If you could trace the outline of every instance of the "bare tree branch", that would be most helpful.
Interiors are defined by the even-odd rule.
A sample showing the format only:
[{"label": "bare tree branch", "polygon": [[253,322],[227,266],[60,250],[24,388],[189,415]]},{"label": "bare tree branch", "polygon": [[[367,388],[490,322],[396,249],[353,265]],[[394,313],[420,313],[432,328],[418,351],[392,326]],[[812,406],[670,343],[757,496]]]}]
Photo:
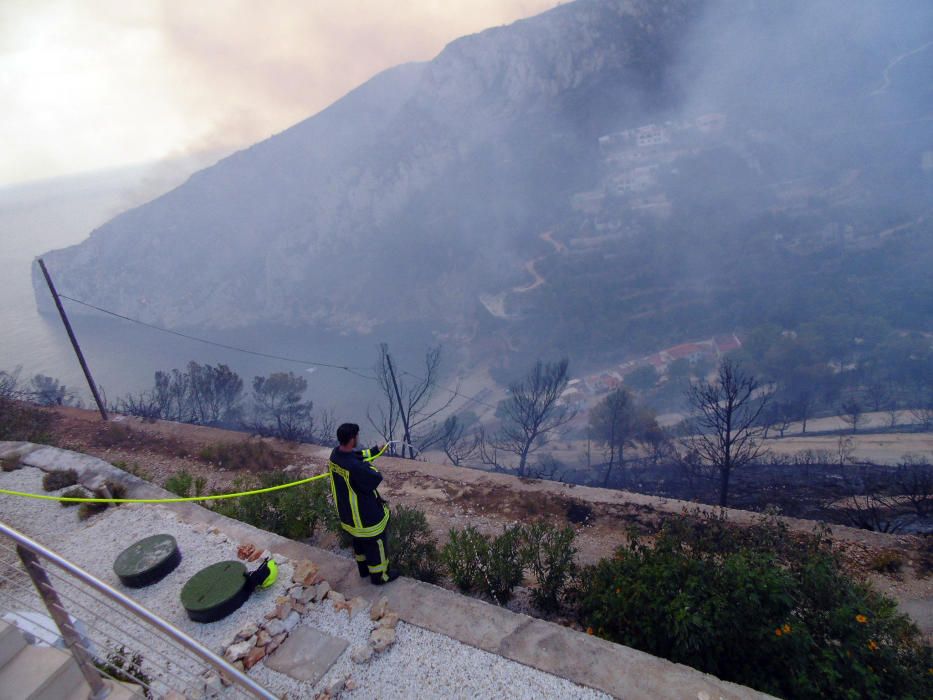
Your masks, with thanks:
[{"label": "bare tree branch", "polygon": [[725,507],[728,502],[729,479],[734,469],[743,467],[758,458],[763,452],[759,437],[763,430],[760,417],[769,399],[768,393],[758,397],[759,384],[753,376],[744,374],[732,360],[724,359],[719,366],[716,381],[712,383],[702,380],[688,388],[687,398],[693,409],[693,434],[685,439],[685,445],[698,461],[716,469],[720,476],[720,506]]}]

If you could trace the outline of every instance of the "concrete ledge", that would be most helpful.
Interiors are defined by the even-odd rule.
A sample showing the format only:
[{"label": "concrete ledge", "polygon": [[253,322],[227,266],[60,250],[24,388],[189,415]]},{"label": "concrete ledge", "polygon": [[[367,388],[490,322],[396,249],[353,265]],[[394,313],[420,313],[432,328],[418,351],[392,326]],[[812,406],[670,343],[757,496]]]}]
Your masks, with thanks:
[{"label": "concrete ledge", "polygon": [[[527,616],[439,587],[404,577],[384,587],[375,587],[359,577],[355,561],[315,547],[297,542],[231,519],[189,502],[159,506],[171,509],[184,521],[202,528],[216,527],[233,541],[248,541],[290,560],[311,559],[334,588],[349,596],[359,595],[371,601],[383,594],[403,621],[446,636],[463,643],[626,700],[760,700],[773,697],[681,665],[562,626]],[[85,485],[97,484],[108,478],[126,483],[131,497],[171,497],[170,493],[121,470],[100,459],[65,450],[22,443],[0,442],[0,458],[18,456],[23,464],[43,469],[74,468]]]}]

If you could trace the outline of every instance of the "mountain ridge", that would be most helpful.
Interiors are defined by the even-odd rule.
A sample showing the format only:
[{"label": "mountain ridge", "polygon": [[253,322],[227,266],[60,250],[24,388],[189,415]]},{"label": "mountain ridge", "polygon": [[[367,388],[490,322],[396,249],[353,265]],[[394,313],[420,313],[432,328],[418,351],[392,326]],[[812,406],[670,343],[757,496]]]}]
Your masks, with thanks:
[{"label": "mountain ridge", "polygon": [[[100,227],[84,244],[46,255],[63,292],[131,316],[175,327],[235,328],[265,323],[368,331],[389,320],[424,322],[446,337],[503,336],[505,346],[530,351],[544,342],[558,352],[620,352],[678,340],[674,332],[700,337],[764,319],[778,322],[794,298],[786,278],[819,277],[846,266],[859,268],[855,282],[876,284],[890,274],[916,278],[911,261],[928,259],[922,201],[933,189],[928,174],[912,175],[932,142],[919,121],[933,103],[922,79],[932,53],[917,53],[882,100],[868,97],[894,53],[909,49],[922,38],[923,3],[907,3],[901,16],[887,16],[863,2],[844,18],[831,3],[769,3],[579,0],[527,19],[454,40],[433,59],[383,71],[322,112],[193,176],[179,188]],[[538,282],[507,313],[491,314],[482,300],[525,283],[531,260]],[[658,130],[658,144],[609,147],[600,138],[642,126]],[[883,247],[893,269],[872,275],[858,253],[868,239]],[[723,111],[715,134],[687,129],[706,109]],[[904,316],[897,301],[889,312],[865,299],[854,313]],[[560,256],[538,238],[547,230],[570,252]],[[908,222],[893,244],[875,234]],[[836,299],[805,313],[835,313]],[[833,253],[808,255],[802,267],[794,261],[802,250]]]}]

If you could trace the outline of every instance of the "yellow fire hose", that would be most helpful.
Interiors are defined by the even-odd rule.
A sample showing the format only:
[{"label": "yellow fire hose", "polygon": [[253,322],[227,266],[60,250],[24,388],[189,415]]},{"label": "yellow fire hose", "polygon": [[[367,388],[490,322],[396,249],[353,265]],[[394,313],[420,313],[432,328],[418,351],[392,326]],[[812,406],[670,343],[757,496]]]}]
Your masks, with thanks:
[{"label": "yellow fire hose", "polygon": [[66,497],[15,491],[0,488],[0,494],[52,501],[82,503],[173,503],[227,499],[253,495],[275,491],[300,485],[320,479],[329,477],[328,472],[308,478],[288,483],[270,487],[241,492],[188,497],[180,497],[153,499],[111,498],[75,497]]},{"label": "yellow fire hose", "polygon": [[[320,479],[330,477],[329,473],[324,473],[307,478],[284,484],[258,489],[240,492],[188,497],[181,497],[150,499],[75,497],[68,497],[39,494],[4,489],[0,489],[0,494],[43,500],[78,503],[144,503],[149,504],[190,502],[236,498],[272,492],[305,484]],[[403,441],[392,441],[385,444],[378,453],[370,457],[365,461],[371,461],[381,456],[391,444],[397,444]]]}]

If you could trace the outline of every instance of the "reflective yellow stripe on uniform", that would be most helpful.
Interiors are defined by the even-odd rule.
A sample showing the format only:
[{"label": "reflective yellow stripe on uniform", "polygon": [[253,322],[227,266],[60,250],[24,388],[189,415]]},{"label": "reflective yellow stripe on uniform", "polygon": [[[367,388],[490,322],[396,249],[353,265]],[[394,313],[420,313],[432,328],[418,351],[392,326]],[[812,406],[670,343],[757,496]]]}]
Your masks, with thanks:
[{"label": "reflective yellow stripe on uniform", "polygon": [[382,520],[374,525],[369,527],[356,527],[350,526],[341,522],[341,527],[350,534],[356,537],[373,537],[382,533],[385,529],[390,517],[389,509],[384,507],[385,514]]},{"label": "reflective yellow stripe on uniform", "polygon": [[386,443],[379,452],[373,455],[371,449],[366,449],[362,450],[363,460],[371,463],[371,462],[380,457],[384,454],[388,447],[388,443]]},{"label": "reflective yellow stripe on uniform", "polygon": [[[337,501],[337,495],[333,477],[335,474],[343,479],[346,487],[354,529],[363,529],[363,524],[359,512],[358,499],[356,493],[350,483],[350,475],[348,471],[330,461],[329,467],[332,477],[332,493],[335,504]],[[345,530],[348,526],[344,525]]]},{"label": "reflective yellow stripe on uniform", "polygon": [[382,540],[380,538],[377,542],[380,556],[380,564],[368,567],[370,573],[383,573],[388,571],[388,562]]},{"label": "reflective yellow stripe on uniform", "polygon": [[334,476],[340,476],[344,481],[347,491],[353,525],[341,522],[341,527],[350,534],[357,537],[370,537],[378,535],[384,531],[390,516],[389,509],[383,505],[384,515],[381,521],[371,526],[364,527],[359,511],[358,497],[351,485],[349,472],[331,461],[328,466],[331,474],[331,487],[334,504],[338,502]]}]

